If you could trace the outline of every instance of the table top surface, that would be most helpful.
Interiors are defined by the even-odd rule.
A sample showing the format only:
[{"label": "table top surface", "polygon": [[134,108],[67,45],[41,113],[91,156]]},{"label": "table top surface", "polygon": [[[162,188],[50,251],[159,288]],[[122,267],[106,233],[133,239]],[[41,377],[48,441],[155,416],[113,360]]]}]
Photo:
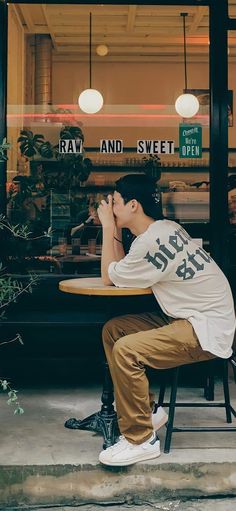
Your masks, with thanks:
[{"label": "table top surface", "polygon": [[140,288],[108,286],[104,286],[100,277],[94,277],[92,278],[80,278],[64,280],[59,283],[59,289],[64,292],[74,294],[96,296],[127,296],[148,295],[152,294],[152,288]]}]

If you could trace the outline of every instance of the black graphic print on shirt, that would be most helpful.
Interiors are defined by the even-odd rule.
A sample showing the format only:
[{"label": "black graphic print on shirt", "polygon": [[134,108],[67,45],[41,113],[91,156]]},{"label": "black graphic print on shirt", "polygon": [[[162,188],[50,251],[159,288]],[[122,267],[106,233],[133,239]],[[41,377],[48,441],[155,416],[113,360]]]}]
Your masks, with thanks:
[{"label": "black graphic print on shirt", "polygon": [[[160,239],[158,237],[156,241],[159,250],[152,255],[148,251],[144,258],[151,264],[163,273],[166,270],[170,262],[173,261],[178,253],[183,251],[191,239],[185,231],[181,229],[174,231],[174,235],[170,235],[167,245],[160,243]],[[213,259],[199,246],[193,253],[187,252],[186,256],[178,266],[175,273],[180,278],[184,280],[192,279],[197,272],[204,270],[206,263],[210,263]]]}]

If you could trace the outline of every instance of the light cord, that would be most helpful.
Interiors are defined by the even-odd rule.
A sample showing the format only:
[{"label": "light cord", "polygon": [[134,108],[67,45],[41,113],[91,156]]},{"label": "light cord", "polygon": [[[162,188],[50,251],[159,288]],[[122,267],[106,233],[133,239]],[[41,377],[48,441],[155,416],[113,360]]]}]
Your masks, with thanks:
[{"label": "light cord", "polygon": [[186,92],[188,88],[187,85],[187,58],[186,41],[186,16],[188,16],[188,13],[181,13],[181,15],[183,18],[183,26],[184,44],[184,67],[185,85],[185,92]]},{"label": "light cord", "polygon": [[91,83],[92,85],[92,67],[91,63],[92,47],[92,14],[90,11],[89,29],[89,86],[90,90],[92,88]]}]

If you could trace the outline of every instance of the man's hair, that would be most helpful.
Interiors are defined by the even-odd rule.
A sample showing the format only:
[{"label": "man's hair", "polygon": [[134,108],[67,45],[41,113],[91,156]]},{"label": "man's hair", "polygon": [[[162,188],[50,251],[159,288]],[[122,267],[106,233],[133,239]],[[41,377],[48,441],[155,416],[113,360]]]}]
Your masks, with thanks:
[{"label": "man's hair", "polygon": [[123,199],[125,204],[131,200],[136,199],[141,205],[145,214],[150,217],[156,220],[159,220],[164,218],[162,211],[162,205],[160,188],[158,186],[155,179],[144,174],[130,174],[123,177],[116,181],[115,186],[115,191],[119,192]]}]

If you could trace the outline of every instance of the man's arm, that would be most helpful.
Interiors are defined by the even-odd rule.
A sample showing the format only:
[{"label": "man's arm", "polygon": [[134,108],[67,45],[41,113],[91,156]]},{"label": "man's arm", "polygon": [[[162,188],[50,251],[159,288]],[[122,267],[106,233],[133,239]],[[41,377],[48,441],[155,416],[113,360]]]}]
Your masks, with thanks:
[{"label": "man's arm", "polygon": [[122,237],[122,230],[117,228],[115,225],[114,237],[113,241],[114,245],[114,249],[116,258],[116,261],[119,261],[125,257],[125,254],[123,246]]},{"label": "man's arm", "polygon": [[102,225],[103,233],[102,253],[101,266],[101,272],[102,280],[104,285],[113,285],[113,283],[110,279],[108,273],[108,268],[111,262],[118,261],[124,256],[120,257],[122,253],[121,249],[116,246],[116,249],[114,243],[122,245],[114,239],[114,237],[116,230],[116,226],[113,211],[112,197],[110,194],[107,199],[109,201],[102,200],[97,211],[100,220]]},{"label": "man's arm", "polygon": [[124,258],[125,255],[123,247],[122,238],[122,234],[121,229],[118,230],[115,226],[115,230],[108,228],[103,227],[103,238],[102,253],[101,270],[102,280],[105,285],[113,285],[113,283],[110,279],[108,273],[108,268],[110,263],[115,261],[119,261]]},{"label": "man's arm", "polygon": [[111,262],[115,261],[119,261],[118,260],[116,256],[114,245],[114,228],[105,228],[104,226],[103,231],[103,238],[102,251],[101,268],[101,272],[102,280],[104,285],[113,285],[113,283],[110,279],[108,273],[108,268]]}]

